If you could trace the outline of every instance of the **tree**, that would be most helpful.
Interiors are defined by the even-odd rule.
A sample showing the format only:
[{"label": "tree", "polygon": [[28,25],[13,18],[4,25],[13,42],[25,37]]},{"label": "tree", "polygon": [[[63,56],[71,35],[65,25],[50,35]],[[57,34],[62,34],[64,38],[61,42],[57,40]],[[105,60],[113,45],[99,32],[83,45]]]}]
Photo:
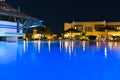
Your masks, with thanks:
[{"label": "tree", "polygon": [[[41,38],[44,38],[45,40],[45,35],[52,35],[52,34],[51,30],[47,27],[39,26],[35,26],[37,27],[30,28],[25,31],[26,36],[30,38],[32,37],[30,37],[33,33],[35,34],[41,34]],[[36,32],[34,33],[34,30],[36,30]]]},{"label": "tree", "polygon": [[96,40],[97,36],[91,35],[88,36],[89,40]]}]

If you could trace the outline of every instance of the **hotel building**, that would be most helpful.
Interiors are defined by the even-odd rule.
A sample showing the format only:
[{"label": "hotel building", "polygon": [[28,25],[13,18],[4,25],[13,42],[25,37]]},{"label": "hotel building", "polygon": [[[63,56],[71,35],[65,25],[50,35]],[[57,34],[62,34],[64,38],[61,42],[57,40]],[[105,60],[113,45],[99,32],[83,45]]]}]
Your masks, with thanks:
[{"label": "hotel building", "polygon": [[[78,30],[79,32],[73,32],[71,31],[71,32],[66,32],[66,33],[64,33],[64,38],[69,38],[70,37],[74,38],[75,36],[81,36],[82,33],[85,33],[86,36],[93,35],[93,36],[97,36],[97,39],[100,39],[103,38],[106,39],[106,38],[111,39],[113,36],[120,36],[120,22],[106,22],[106,21],[87,21],[87,22],[75,22],[74,20],[72,23],[64,23],[64,31],[68,30],[72,28],[72,29]],[[72,32],[72,35],[71,35],[71,32]]]}]

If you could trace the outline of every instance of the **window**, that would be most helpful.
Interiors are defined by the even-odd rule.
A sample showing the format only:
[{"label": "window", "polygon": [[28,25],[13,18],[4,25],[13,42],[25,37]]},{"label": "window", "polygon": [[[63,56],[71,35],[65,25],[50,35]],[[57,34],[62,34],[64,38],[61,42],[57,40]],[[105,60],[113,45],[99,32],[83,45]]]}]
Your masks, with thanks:
[{"label": "window", "polygon": [[120,25],[116,25],[118,31],[119,29],[120,31]]},{"label": "window", "polygon": [[98,31],[104,31],[104,27],[106,26],[103,25],[95,25],[95,30]]},{"label": "window", "polygon": [[85,27],[85,32],[92,32],[93,30],[93,28],[91,27]]},{"label": "window", "polygon": [[115,25],[109,25],[107,26],[111,29],[109,30],[117,30],[117,26]]}]

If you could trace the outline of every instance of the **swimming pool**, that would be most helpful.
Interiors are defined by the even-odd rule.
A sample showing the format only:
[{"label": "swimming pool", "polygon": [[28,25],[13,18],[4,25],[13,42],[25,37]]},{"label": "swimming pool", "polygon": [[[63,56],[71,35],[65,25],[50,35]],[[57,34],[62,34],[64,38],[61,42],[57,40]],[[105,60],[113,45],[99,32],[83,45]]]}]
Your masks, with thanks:
[{"label": "swimming pool", "polygon": [[120,80],[120,42],[95,42],[75,41],[71,41],[68,40],[64,41],[27,41],[11,42],[7,42],[1,41],[0,44],[0,80]]}]

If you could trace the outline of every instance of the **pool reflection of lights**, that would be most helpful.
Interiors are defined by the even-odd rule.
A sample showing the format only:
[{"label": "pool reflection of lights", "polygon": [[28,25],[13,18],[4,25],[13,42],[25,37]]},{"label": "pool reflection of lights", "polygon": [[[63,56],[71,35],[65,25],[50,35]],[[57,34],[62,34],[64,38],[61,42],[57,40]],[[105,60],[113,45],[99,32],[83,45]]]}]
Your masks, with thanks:
[{"label": "pool reflection of lights", "polygon": [[60,39],[59,43],[60,47],[60,53],[61,51],[62,45],[62,41]]},{"label": "pool reflection of lights", "polygon": [[72,54],[74,49],[74,41],[70,40],[72,41],[65,41],[64,45],[65,47],[65,51],[68,52],[69,56],[71,57]]},{"label": "pool reflection of lights", "polygon": [[89,80],[119,80],[120,68],[119,70],[120,62],[120,42],[92,42],[84,41],[68,40],[64,40],[62,41],[29,41],[7,42],[1,41],[0,44],[0,80]]},{"label": "pool reflection of lights", "polygon": [[40,54],[40,51],[41,41],[38,41],[38,51]]},{"label": "pool reflection of lights", "polygon": [[51,41],[49,39],[48,44],[48,48],[50,52],[51,46]]},{"label": "pool reflection of lights", "polygon": [[85,51],[85,41],[83,41],[82,44],[83,47],[83,51]]},{"label": "pool reflection of lights", "polygon": [[106,59],[107,57],[107,47],[105,45],[105,49],[104,52],[105,50],[104,55]]}]

